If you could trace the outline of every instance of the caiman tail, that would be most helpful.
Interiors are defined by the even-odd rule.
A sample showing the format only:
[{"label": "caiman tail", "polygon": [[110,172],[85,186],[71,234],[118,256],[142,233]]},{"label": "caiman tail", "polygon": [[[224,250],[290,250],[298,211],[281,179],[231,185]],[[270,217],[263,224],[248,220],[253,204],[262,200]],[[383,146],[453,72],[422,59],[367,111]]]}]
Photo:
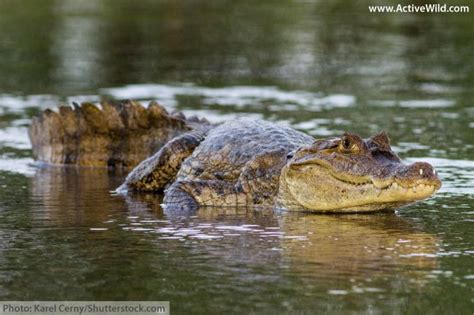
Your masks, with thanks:
[{"label": "caiman tail", "polygon": [[146,109],[138,102],[128,101],[114,103],[106,101],[102,102],[100,107],[90,103],[74,104],[73,107],[67,106],[60,106],[58,112],[48,109],[42,112],[38,117],[34,117],[28,131],[35,159],[50,164],[67,164],[81,166],[124,168],[128,169],[134,166],[157,151],[170,140],[191,130],[204,127],[209,129],[210,125],[207,120],[194,117],[187,118],[181,113],[170,114],[156,102],[151,102]]}]

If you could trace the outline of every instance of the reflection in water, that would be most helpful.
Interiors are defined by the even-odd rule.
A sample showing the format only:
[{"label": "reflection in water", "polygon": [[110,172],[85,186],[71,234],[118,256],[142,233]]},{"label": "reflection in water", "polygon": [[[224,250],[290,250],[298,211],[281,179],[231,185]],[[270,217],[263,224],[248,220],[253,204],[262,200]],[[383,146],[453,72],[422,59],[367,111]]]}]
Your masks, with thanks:
[{"label": "reflection in water", "polygon": [[[39,201],[42,205],[41,211],[33,211],[32,216],[41,216],[33,218],[49,225],[58,224],[94,222],[98,220],[106,220],[109,213],[114,211],[116,207],[123,208],[121,201],[109,197],[109,192],[121,183],[122,177],[120,174],[112,175],[107,169],[97,168],[53,167],[46,166],[40,169],[32,179],[31,192],[32,198]],[[69,222],[73,218],[78,221]]]},{"label": "reflection in water", "polygon": [[[182,241],[189,246],[190,256],[194,250],[211,252],[222,266],[231,265],[240,259],[246,261],[256,259],[256,263],[265,265],[269,262],[260,258],[263,252],[275,252],[279,260],[287,262],[294,268],[294,272],[322,280],[326,278],[387,279],[387,273],[397,271],[397,277],[406,277],[417,283],[424,283],[426,272],[437,268],[438,238],[422,231],[412,223],[393,214],[369,215],[316,215],[286,212],[277,212],[272,209],[224,208],[202,208],[195,213],[189,214],[163,212],[160,205],[163,197],[152,194],[130,194],[124,197],[110,195],[111,187],[115,187],[121,178],[112,176],[107,171],[95,169],[55,168],[45,168],[33,178],[32,195],[43,198],[44,210],[35,212],[37,219],[61,224],[82,223],[85,229],[97,232],[118,228],[131,233],[138,232],[155,235],[148,239],[152,242],[168,240]],[[112,219],[108,216],[119,208],[124,210],[123,215]],[[383,284],[385,288],[394,285],[393,278]],[[197,242],[214,239],[217,243]],[[62,204],[60,211],[56,204]]]},{"label": "reflection in water", "polygon": [[386,277],[387,273],[396,270],[400,271],[405,275],[421,281],[426,274],[426,271],[437,267],[436,255],[439,249],[438,238],[419,229],[410,222],[392,214],[384,214],[380,215],[330,216],[284,216],[280,222],[282,230],[297,235],[306,235],[308,245],[295,242],[287,241],[281,244],[286,254],[299,262],[315,264],[321,272],[321,277],[341,273],[347,276],[371,277]]},{"label": "reflection in water", "polygon": [[437,267],[438,238],[422,231],[411,223],[393,214],[371,215],[344,215],[340,216],[305,214],[287,212],[275,213],[273,209],[262,210],[221,208],[208,208],[199,210],[196,214],[195,224],[209,223],[211,225],[201,232],[212,233],[225,237],[228,232],[237,233],[246,239],[236,241],[237,248],[248,247],[261,242],[269,246],[265,250],[277,250],[301,273],[312,278],[318,278],[320,282],[327,277],[344,278],[370,279],[387,277],[387,273],[396,270],[399,276],[411,277],[414,282],[424,283],[426,272]]}]

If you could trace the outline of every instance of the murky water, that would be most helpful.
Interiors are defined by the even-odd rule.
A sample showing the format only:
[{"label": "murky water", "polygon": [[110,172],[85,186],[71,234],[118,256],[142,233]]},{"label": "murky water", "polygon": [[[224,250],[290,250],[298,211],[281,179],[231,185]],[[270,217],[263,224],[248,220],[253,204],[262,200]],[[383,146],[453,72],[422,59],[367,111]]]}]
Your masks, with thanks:
[{"label": "murky water", "polygon": [[[451,313],[470,314],[474,309],[474,34],[473,15],[370,15],[364,2],[326,1],[237,2],[233,1],[176,2],[172,1],[44,1],[0,1],[0,300],[170,300],[173,313],[279,313],[290,312]],[[31,117],[43,109],[74,100],[97,101],[104,97],[160,100],[167,107],[202,116],[216,123],[242,116],[255,116],[292,126],[319,138],[340,134],[347,129],[367,136],[382,129],[388,131],[397,152],[408,161],[425,160],[436,166],[445,185],[434,198],[400,210],[395,214],[326,216],[246,209],[202,209],[194,217],[181,217],[162,211],[160,196],[143,194],[124,197],[111,194],[125,176],[108,170],[43,167],[33,164],[26,128]]]}]

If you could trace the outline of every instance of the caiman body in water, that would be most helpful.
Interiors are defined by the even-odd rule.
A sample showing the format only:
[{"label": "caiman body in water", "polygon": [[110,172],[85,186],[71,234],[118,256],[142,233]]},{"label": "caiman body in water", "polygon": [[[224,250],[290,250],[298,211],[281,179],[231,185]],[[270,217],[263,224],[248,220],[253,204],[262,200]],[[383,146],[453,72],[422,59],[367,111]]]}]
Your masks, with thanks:
[{"label": "caiman body in water", "polygon": [[404,164],[391,149],[388,136],[383,132],[365,140],[353,133],[346,133],[340,137],[328,139],[315,139],[294,129],[266,121],[244,118],[218,125],[213,125],[204,120],[186,117],[180,113],[172,115],[156,103],[151,103],[147,110],[134,101],[115,105],[105,104],[101,110],[91,104],[76,105],[74,110],[61,108],[59,112],[46,111],[33,120],[30,132],[34,155],[45,162],[95,166],[133,166],[139,159],[158,151],[135,167],[119,190],[133,190],[153,192],[164,191],[164,203],[166,207],[182,209],[196,209],[200,206],[268,206],[317,212],[366,212],[396,208],[429,197],[440,188],[441,183],[433,167],[429,163],[419,162],[409,165]]}]

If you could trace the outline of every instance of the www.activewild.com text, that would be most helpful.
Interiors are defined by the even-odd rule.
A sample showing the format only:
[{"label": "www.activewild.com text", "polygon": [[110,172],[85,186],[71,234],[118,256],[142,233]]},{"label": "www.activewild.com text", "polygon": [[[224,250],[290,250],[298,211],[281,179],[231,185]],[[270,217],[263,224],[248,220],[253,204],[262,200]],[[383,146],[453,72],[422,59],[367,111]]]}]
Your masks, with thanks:
[{"label": "www.activewild.com text", "polygon": [[397,4],[399,5],[376,5],[368,6],[369,12],[374,13],[470,13],[470,7],[465,5],[461,6],[457,6],[453,5],[449,6],[446,4],[431,4],[417,5],[413,4],[407,5]]}]

